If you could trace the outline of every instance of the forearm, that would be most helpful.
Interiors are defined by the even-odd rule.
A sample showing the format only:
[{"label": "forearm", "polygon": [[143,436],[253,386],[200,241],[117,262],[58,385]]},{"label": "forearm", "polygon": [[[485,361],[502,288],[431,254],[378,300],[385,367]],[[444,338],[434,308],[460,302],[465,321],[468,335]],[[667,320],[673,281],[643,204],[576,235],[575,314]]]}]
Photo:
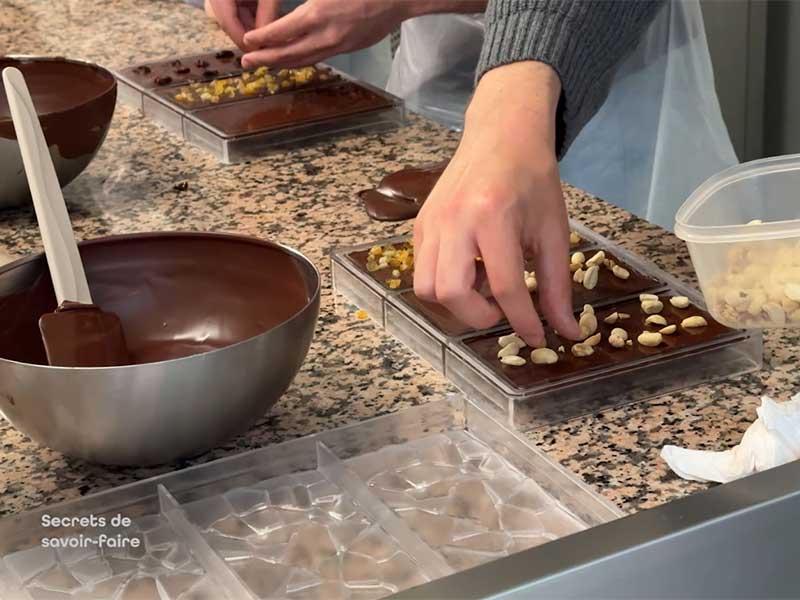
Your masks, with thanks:
[{"label": "forearm", "polygon": [[633,47],[662,4],[664,0],[489,0],[486,16],[486,37],[477,74],[478,79],[490,70],[520,61],[537,61],[550,65],[560,78],[562,90],[561,105],[557,119],[561,134],[557,142],[557,152],[562,156],[571,142],[604,102],[616,67]]},{"label": "forearm", "polygon": [[481,13],[485,11],[489,0],[400,0],[403,8],[406,14],[406,18],[410,18],[432,14],[443,13],[459,13],[466,14]]}]

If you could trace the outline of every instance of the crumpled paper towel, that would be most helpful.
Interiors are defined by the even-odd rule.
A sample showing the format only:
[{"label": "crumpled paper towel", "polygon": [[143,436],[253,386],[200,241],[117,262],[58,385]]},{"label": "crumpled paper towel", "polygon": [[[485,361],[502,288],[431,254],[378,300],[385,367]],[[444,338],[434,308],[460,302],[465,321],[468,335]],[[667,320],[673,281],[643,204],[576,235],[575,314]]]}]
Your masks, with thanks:
[{"label": "crumpled paper towel", "polygon": [[762,404],[757,410],[758,417],[745,432],[739,445],[729,450],[716,452],[685,449],[670,445],[663,446],[661,456],[678,476],[686,479],[704,482],[710,481],[724,483],[740,478],[755,472],[775,467],[800,458],[800,394],[796,394],[790,401],[778,403],[766,396],[762,396]]}]

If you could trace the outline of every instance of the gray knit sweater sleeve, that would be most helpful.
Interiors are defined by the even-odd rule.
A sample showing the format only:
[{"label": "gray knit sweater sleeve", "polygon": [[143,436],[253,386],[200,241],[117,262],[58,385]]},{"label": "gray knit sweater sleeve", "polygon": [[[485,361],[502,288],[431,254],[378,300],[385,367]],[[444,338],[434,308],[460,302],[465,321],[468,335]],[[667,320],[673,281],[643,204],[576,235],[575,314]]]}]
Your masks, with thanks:
[{"label": "gray knit sweater sleeve", "polygon": [[554,68],[561,80],[562,94],[558,112],[557,133],[557,152],[560,159],[577,135],[605,101],[616,67],[636,43],[665,0],[489,0],[486,13],[486,35],[477,72],[478,80],[487,70],[510,63],[527,60],[544,62]]}]

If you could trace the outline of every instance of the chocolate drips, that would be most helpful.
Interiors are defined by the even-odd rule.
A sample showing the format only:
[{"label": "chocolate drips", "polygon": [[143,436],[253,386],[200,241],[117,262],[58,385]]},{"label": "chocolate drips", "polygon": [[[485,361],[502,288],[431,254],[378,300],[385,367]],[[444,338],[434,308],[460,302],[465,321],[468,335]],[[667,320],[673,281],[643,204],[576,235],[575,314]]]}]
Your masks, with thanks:
[{"label": "chocolate drips", "polygon": [[[308,288],[300,261],[283,249],[266,241],[220,234],[186,233],[155,233],[105,238],[81,243],[79,247],[93,299],[103,309],[119,316],[133,365],[189,356],[225,347],[263,333],[295,315],[307,305],[314,291]],[[55,296],[44,256],[39,255],[0,267],[0,358],[41,365],[48,364],[38,325],[40,316],[56,309]]]},{"label": "chocolate drips", "polygon": [[[116,81],[111,73],[94,65],[60,58],[16,58],[0,57],[0,71],[7,67],[16,67],[23,73],[41,124],[48,146],[56,145],[61,158],[72,159],[93,156],[101,144],[107,132],[114,110],[116,98]],[[0,88],[0,138],[17,140],[4,90]]]}]

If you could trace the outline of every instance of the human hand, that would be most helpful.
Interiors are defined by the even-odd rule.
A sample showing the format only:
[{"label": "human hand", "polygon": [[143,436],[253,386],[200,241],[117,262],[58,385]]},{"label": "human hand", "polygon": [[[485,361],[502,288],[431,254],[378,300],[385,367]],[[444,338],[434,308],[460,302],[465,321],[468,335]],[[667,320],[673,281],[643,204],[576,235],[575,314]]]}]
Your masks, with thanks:
[{"label": "human hand", "polygon": [[285,16],[262,25],[244,35],[244,47],[251,51],[243,56],[242,63],[245,68],[253,68],[263,65],[274,67],[296,67],[312,64],[326,59],[333,55],[365,48],[378,42],[393,31],[405,19],[414,16],[426,4],[408,0],[308,0]]},{"label": "human hand", "polygon": [[[443,304],[462,321],[480,330],[493,326],[505,314],[514,330],[532,347],[544,344],[543,328],[523,279],[524,255],[533,254],[541,308],[550,325],[566,338],[580,339],[580,329],[572,313],[570,274],[565,261],[569,251],[569,228],[555,153],[555,119],[561,84],[555,72],[545,64],[528,61],[497,67],[482,77],[468,110],[463,135],[457,151],[419,213],[414,227],[415,255],[414,290],[419,297]],[[476,289],[476,260],[479,255],[484,263],[493,299],[484,298]]]},{"label": "human hand", "polygon": [[205,0],[206,13],[215,19],[238,47],[245,52],[254,49],[246,46],[244,42],[244,36],[248,31],[266,26],[277,19],[281,0]]}]

